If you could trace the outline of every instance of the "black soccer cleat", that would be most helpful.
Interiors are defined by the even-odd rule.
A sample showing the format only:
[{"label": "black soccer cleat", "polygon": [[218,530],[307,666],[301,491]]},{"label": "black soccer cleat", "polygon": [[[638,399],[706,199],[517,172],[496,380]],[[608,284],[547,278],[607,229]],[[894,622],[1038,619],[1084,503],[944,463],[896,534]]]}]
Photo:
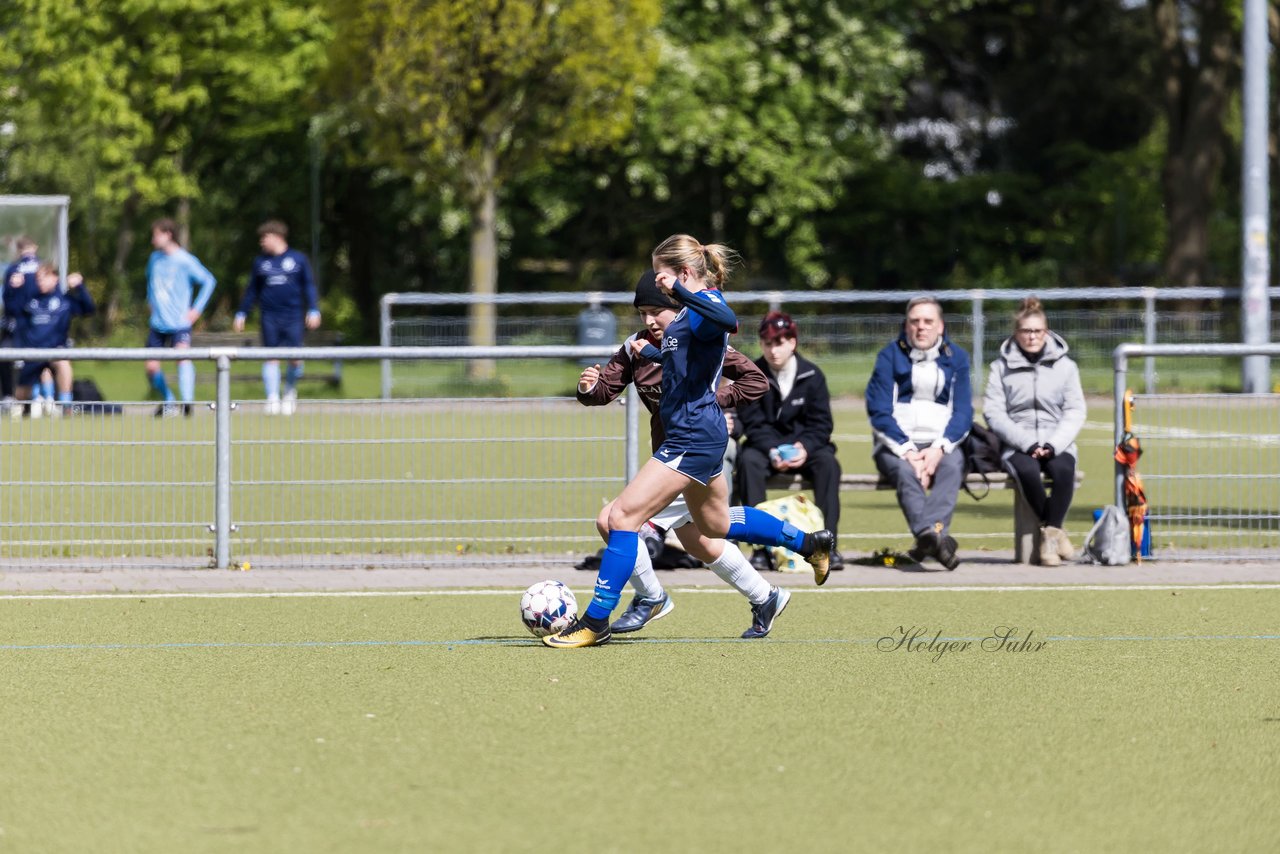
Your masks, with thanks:
[{"label": "black soccer cleat", "polygon": [[775,620],[783,611],[789,602],[790,594],[785,588],[774,587],[766,601],[758,605],[752,605],[753,620],[751,627],[744,632],[741,637],[745,639],[756,639],[766,637],[771,630]]},{"label": "black soccer cleat", "polygon": [[805,533],[803,542],[799,553],[806,559],[813,569],[815,584],[819,586],[823,585],[827,579],[830,569],[830,556],[834,548],[835,537],[832,531],[826,529],[822,529],[817,531]]}]

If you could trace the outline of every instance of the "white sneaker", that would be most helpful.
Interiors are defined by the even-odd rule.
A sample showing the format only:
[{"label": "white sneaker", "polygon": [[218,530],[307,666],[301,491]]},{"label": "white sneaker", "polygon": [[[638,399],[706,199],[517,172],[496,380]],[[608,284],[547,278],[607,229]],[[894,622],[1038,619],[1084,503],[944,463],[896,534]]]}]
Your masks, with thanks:
[{"label": "white sneaker", "polygon": [[29,415],[30,419],[37,419],[41,418],[44,412],[44,402],[42,398],[36,398],[31,401]]},{"label": "white sneaker", "polygon": [[280,414],[281,408],[281,402],[278,396],[272,396],[267,398],[264,407],[264,414],[273,416]]},{"label": "white sneaker", "polygon": [[293,389],[285,391],[280,408],[281,415],[290,416],[296,412],[297,404],[297,392]]},{"label": "white sneaker", "polygon": [[45,410],[45,414],[52,418],[60,418],[62,415],[62,409],[53,399],[46,399],[44,402]]}]

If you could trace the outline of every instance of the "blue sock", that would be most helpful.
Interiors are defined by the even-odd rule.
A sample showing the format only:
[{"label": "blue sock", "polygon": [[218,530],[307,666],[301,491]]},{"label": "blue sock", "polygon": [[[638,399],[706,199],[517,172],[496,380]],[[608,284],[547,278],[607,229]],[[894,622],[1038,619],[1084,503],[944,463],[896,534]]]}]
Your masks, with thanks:
[{"label": "blue sock", "polygon": [[296,389],[297,384],[303,373],[303,367],[301,364],[297,365],[291,363],[286,367],[285,378],[285,387],[286,391],[291,391]]},{"label": "blue sock", "polygon": [[71,392],[57,392],[57,400],[62,403],[73,402],[73,396]]},{"label": "blue sock", "polygon": [[158,372],[151,376],[151,383],[153,387],[160,395],[164,401],[169,402],[174,399],[173,395],[167,384],[165,376],[163,372]]},{"label": "blue sock", "polygon": [[181,398],[184,402],[189,403],[194,400],[195,372],[193,363],[189,361],[181,361],[178,366],[178,379]]},{"label": "blue sock", "polygon": [[758,545],[771,546],[782,546],[797,552],[802,547],[805,533],[794,526],[754,507],[737,506],[730,508],[730,527],[726,538]]},{"label": "blue sock", "polygon": [[41,381],[41,396],[46,399],[53,400],[55,396],[54,384],[53,381]]},{"label": "blue sock", "polygon": [[634,569],[639,541],[638,533],[631,531],[611,530],[597,577],[594,595],[585,613],[587,617],[598,620],[607,620],[617,605],[623,590]]}]

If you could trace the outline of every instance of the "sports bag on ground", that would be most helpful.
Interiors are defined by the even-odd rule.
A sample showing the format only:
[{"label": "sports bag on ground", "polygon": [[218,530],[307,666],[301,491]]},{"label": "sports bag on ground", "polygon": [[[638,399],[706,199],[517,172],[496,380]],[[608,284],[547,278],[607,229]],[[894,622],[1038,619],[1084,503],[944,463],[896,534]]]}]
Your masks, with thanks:
[{"label": "sports bag on ground", "polygon": [[1132,558],[1129,522],[1125,511],[1114,505],[1104,507],[1101,515],[1088,534],[1084,546],[1084,556],[1091,563],[1112,566],[1129,564]]}]

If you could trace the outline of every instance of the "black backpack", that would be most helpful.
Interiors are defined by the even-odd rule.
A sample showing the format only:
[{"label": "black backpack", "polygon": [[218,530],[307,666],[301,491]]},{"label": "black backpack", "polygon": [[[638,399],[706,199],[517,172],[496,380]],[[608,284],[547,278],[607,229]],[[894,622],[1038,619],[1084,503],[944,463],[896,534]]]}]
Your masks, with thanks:
[{"label": "black backpack", "polygon": [[968,475],[975,473],[986,476],[995,475],[1002,479],[1006,474],[1001,461],[1002,441],[993,431],[975,421],[971,426],[970,431],[962,446],[965,460],[963,488],[975,500],[980,500],[988,495],[990,490],[989,484],[981,495],[976,494],[968,484]]}]

